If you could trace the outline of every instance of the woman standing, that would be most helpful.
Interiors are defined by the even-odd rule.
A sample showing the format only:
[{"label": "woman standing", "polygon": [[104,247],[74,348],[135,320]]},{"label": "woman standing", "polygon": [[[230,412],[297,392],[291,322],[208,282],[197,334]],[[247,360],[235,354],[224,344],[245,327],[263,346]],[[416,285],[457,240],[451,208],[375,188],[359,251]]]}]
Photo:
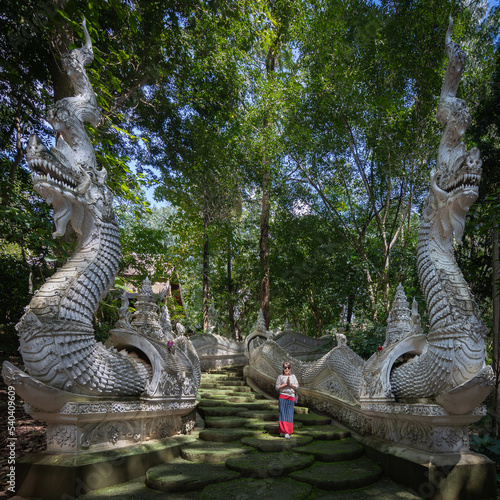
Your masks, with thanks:
[{"label": "woman standing", "polygon": [[279,429],[280,435],[288,439],[293,432],[293,419],[296,394],[296,390],[298,387],[298,382],[296,376],[291,373],[291,365],[288,361],[283,364],[283,374],[278,376],[276,383],[276,390],[280,393],[279,400]]}]

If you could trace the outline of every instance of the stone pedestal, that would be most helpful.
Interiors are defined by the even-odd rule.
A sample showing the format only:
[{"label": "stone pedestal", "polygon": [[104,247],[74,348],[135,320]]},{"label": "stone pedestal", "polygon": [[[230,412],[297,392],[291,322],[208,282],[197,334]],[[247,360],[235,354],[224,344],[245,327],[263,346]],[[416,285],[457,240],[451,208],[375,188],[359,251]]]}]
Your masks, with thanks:
[{"label": "stone pedestal", "polygon": [[143,444],[104,451],[90,453],[68,454],[47,453],[26,456],[16,464],[16,494],[23,498],[35,498],[43,500],[73,500],[91,491],[126,482],[144,475],[149,468],[162,463],[170,462],[180,456],[181,447],[199,438],[196,430],[192,435],[180,435],[161,440],[152,440]]},{"label": "stone pedestal", "polygon": [[47,421],[47,453],[74,454],[120,448],[190,432],[195,426],[196,402],[195,398],[180,400],[120,401],[80,402],[67,402],[58,412],[48,412],[37,409],[28,404],[25,405],[26,411],[36,419]]},{"label": "stone pedestal", "polygon": [[471,452],[433,454],[394,444],[372,437],[357,437],[364,446],[368,457],[382,465],[384,473],[399,483],[412,488],[417,494],[426,499],[441,500],[484,500],[497,498],[496,477],[496,464],[483,455]]}]

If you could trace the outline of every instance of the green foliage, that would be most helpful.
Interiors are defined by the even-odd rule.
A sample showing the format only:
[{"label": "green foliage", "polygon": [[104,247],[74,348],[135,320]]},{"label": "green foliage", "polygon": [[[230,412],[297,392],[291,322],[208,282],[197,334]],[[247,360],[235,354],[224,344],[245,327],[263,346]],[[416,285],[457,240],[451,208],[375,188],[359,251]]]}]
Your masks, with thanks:
[{"label": "green foliage", "polygon": [[348,346],[364,359],[367,359],[377,352],[377,347],[383,345],[385,338],[385,333],[386,325],[374,324],[367,323],[360,325],[353,325],[349,330],[345,331]]}]

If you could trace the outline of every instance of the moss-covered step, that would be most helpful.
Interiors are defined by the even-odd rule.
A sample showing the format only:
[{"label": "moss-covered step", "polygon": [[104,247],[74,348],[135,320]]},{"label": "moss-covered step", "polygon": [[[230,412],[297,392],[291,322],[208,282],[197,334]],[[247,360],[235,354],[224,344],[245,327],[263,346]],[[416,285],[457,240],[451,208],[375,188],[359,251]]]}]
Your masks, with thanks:
[{"label": "moss-covered step", "polygon": [[246,386],[235,386],[231,388],[233,392],[234,393],[238,394],[239,393],[251,393],[252,391],[252,389],[250,387]]},{"label": "moss-covered step", "polygon": [[249,437],[245,437],[241,439],[242,444],[253,447],[262,452],[273,452],[286,451],[298,446],[304,446],[312,442],[313,438],[309,436],[303,436],[293,435],[288,439],[274,435],[266,434],[261,434],[261,435]]},{"label": "moss-covered step", "polygon": [[199,405],[198,410],[202,416],[206,417],[209,416],[238,416],[242,413],[246,413],[245,408],[235,408],[229,405],[227,406],[212,407]]},{"label": "moss-covered step", "polygon": [[[351,436],[351,432],[345,428],[332,424],[330,425],[316,425],[312,426],[308,425],[303,426],[300,431],[300,434],[312,436],[314,439],[323,440],[335,440],[347,438]],[[300,422],[294,422],[294,426],[298,424]]]},{"label": "moss-covered step", "polygon": [[237,386],[245,386],[245,382],[240,380],[235,380],[213,381],[207,381],[203,378],[201,383],[199,387],[204,389],[209,388],[211,388],[220,389],[222,386],[231,388]]},{"label": "moss-covered step", "polygon": [[218,485],[212,485],[205,488],[198,496],[198,500],[212,500],[216,499],[233,500],[254,500],[257,498],[260,500],[275,500],[279,499],[288,500],[301,500],[309,497],[312,490],[311,486],[307,484],[297,482],[288,478],[266,479],[241,478]]},{"label": "moss-covered step", "polygon": [[[306,414],[310,412],[309,408],[305,407],[298,406],[294,406],[294,413],[297,414]],[[269,403],[272,407],[278,409],[279,405],[279,401],[277,400],[270,400]]]},{"label": "moss-covered step", "polygon": [[309,468],[291,473],[290,477],[296,480],[304,482],[321,489],[328,490],[340,490],[361,488],[377,481],[382,476],[382,470],[380,466],[370,460],[366,456],[359,459],[333,463],[321,462],[317,462]]},{"label": "moss-covered step", "polygon": [[261,431],[257,429],[251,429],[240,427],[242,428],[213,428],[205,429],[199,433],[200,439],[204,441],[225,442],[238,441],[244,437],[259,435]]},{"label": "moss-covered step", "polygon": [[255,448],[242,445],[240,442],[231,442],[229,443],[219,442],[197,441],[183,447],[180,453],[182,458],[189,461],[194,462],[221,463],[225,462],[229,457],[237,457],[248,453],[255,452]]},{"label": "moss-covered step", "polygon": [[293,448],[298,453],[312,454],[316,460],[326,462],[333,462],[351,460],[361,457],[364,453],[364,447],[352,438],[346,438],[346,439],[331,441],[333,440],[316,440],[309,444],[304,446]]},{"label": "moss-covered step", "polygon": [[263,401],[256,401],[258,402],[251,401],[253,402],[231,403],[231,406],[238,408],[244,408],[250,411],[271,411],[275,412],[276,410],[270,406],[267,402]]},{"label": "moss-covered step", "polygon": [[256,395],[252,393],[245,393],[245,395],[241,396],[229,396],[227,400],[228,402],[233,403],[246,403],[253,402],[257,400]]},{"label": "moss-covered step", "polygon": [[232,390],[211,390],[207,389],[203,390],[199,389],[198,394],[202,397],[200,398],[215,399],[219,399],[217,398],[223,399],[234,394]]},{"label": "moss-covered step", "polygon": [[294,421],[298,421],[303,423],[305,425],[328,425],[331,423],[331,419],[329,417],[325,417],[314,413],[308,413],[306,414],[296,414],[294,417]]},{"label": "moss-covered step", "polygon": [[223,464],[218,464],[196,463],[178,459],[173,462],[156,466],[151,468],[146,472],[145,481],[146,486],[155,490],[170,493],[190,491],[198,491],[211,484],[227,481],[240,477],[238,472],[227,469]]},{"label": "moss-covered step", "polygon": [[[247,419],[245,426],[246,428],[255,429],[261,429],[265,431],[270,434],[275,434],[275,435],[279,434],[279,422],[268,422],[256,419]],[[304,426],[299,422],[294,422],[294,432]]]},{"label": "moss-covered step", "polygon": [[271,477],[275,478],[285,476],[292,472],[300,470],[311,466],[314,461],[313,455],[297,454],[290,451],[283,452],[265,453],[257,452],[248,454],[243,457],[228,458],[225,465],[228,469],[240,472],[242,476],[247,476],[264,478]]},{"label": "moss-covered step", "polygon": [[[136,500],[165,500],[165,493],[151,489],[144,484],[144,475],[142,477],[120,484],[96,490],[79,497],[78,498],[82,500],[127,500],[131,499]],[[175,493],[167,495],[169,500],[194,500],[198,498],[198,492],[186,492],[177,494]]]},{"label": "moss-covered step", "polygon": [[256,419],[264,421],[278,421],[278,414],[277,410],[262,411],[246,410],[242,410],[239,415],[244,418],[249,418]]},{"label": "moss-covered step", "polygon": [[[362,489],[339,491],[320,492],[322,490],[313,489],[311,497],[315,500],[404,500],[422,500],[422,497],[418,495],[412,490],[396,483],[386,477],[382,477],[379,481]],[[224,484],[230,484],[232,481]],[[240,479],[234,481],[242,481]]]},{"label": "moss-covered step", "polygon": [[207,416],[205,420],[205,424],[206,428],[219,428],[223,429],[232,428],[240,428],[244,427],[247,422],[247,419],[235,416],[221,417]]},{"label": "moss-covered step", "polygon": [[226,406],[228,404],[228,400],[220,399],[206,399],[205,397],[199,400],[199,406],[210,407],[222,406]]}]

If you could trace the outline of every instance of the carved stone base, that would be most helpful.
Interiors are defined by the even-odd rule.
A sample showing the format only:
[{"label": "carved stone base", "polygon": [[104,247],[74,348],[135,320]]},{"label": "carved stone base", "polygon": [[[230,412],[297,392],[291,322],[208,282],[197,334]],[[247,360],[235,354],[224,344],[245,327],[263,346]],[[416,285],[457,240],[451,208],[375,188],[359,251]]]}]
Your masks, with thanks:
[{"label": "carved stone base", "polygon": [[432,454],[388,443],[380,439],[368,437],[360,437],[361,441],[369,458],[379,463],[384,468],[384,473],[399,483],[412,488],[421,498],[440,500],[462,500],[493,499],[497,497],[496,478],[496,464],[484,456],[476,453],[470,452],[438,454]]},{"label": "carved stone base", "polygon": [[[353,430],[363,436],[374,436],[391,443],[397,444],[431,453],[455,453],[469,451],[468,426],[482,417],[485,413],[485,407],[479,407],[467,415],[455,415],[447,413],[440,405],[423,403],[409,404],[385,402],[354,405],[326,392],[299,387],[298,391],[299,399],[299,404],[321,411],[346,424]],[[270,394],[275,394],[275,380],[257,370],[251,366],[244,368],[244,377],[251,380],[259,387]]]},{"label": "carved stone base", "polygon": [[80,497],[88,492],[126,482],[144,475],[149,468],[159,464],[170,462],[179,457],[181,448],[189,443],[198,439],[198,432],[194,431],[190,436],[180,435],[162,440],[152,440],[143,444],[100,452],[86,453],[81,453],[77,455],[49,453],[29,455],[20,460],[16,465],[16,495],[23,498],[35,498],[43,500],[52,500],[56,499],[73,500]]},{"label": "carved stone base", "polygon": [[24,405],[26,410],[34,419],[47,421],[47,453],[55,453],[74,454],[112,449],[139,444],[176,435],[189,433],[195,427],[196,401],[193,397],[185,400],[165,401],[167,400],[133,401],[69,402],[56,412],[49,412],[37,409],[28,404]]}]

